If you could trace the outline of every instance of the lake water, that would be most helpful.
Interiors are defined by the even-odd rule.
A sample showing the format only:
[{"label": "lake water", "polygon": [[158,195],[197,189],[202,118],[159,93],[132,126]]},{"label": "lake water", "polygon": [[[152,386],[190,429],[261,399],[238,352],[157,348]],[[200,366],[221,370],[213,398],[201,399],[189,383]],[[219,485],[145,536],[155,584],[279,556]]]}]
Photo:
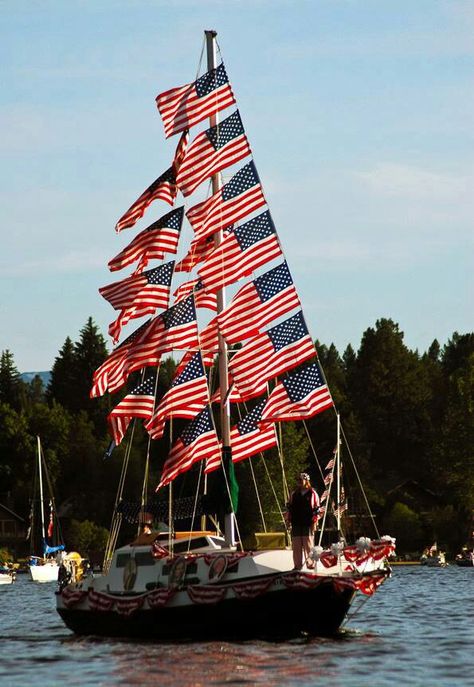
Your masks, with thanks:
[{"label": "lake water", "polygon": [[0,587],[0,686],[27,687],[148,685],[194,687],[209,685],[313,686],[350,687],[407,685],[429,687],[474,686],[474,670],[472,666],[474,639],[474,615],[473,611],[474,569],[453,567],[428,569],[417,566],[396,566],[392,576],[372,598],[367,599],[347,623],[346,631],[337,639],[296,640],[282,643],[250,642],[235,643],[219,642],[176,644],[160,644],[78,638],[65,628],[55,610],[54,584],[39,585],[31,582],[26,575],[20,575],[14,584]]}]

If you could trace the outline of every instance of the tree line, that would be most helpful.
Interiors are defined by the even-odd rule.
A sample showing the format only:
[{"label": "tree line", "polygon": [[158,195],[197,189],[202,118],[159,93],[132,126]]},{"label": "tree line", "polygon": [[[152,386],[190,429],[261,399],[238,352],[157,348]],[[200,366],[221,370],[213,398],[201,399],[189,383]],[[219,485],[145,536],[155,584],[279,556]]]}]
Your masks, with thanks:
[{"label": "tree line", "polygon": [[[316,343],[319,358],[340,416],[349,447],[342,450],[345,480],[363,483],[379,533],[397,536],[399,553],[415,553],[435,541],[452,555],[469,540],[473,530],[474,486],[474,333],[455,334],[442,346],[436,339],[425,353],[408,349],[398,325],[390,319],[381,319],[364,332],[357,352],[350,346],[341,354],[333,344]],[[0,503],[8,499],[14,511],[27,518],[36,464],[36,435],[40,436],[56,498],[62,512],[77,522],[86,521],[88,529],[109,527],[126,441],[115,449],[110,459],[103,459],[110,442],[106,420],[108,413],[127,391],[95,400],[89,397],[92,374],[108,355],[105,339],[90,317],[76,342],[67,337],[54,362],[46,389],[38,375],[29,383],[22,381],[11,350],[2,351],[0,362]],[[309,452],[312,444],[322,464],[331,456],[334,445],[334,414],[328,411],[310,420],[305,428],[284,424],[281,436],[290,483],[300,469],[308,469],[319,492],[324,487]],[[129,497],[140,499],[146,454],[150,455],[150,486],[153,493],[169,444],[169,435],[148,449],[148,437],[138,422],[130,452]],[[274,450],[266,463],[243,461],[235,466],[240,484],[258,479],[263,485],[268,468],[278,482],[283,480],[279,458]],[[246,509],[251,516],[247,518],[249,531],[259,529],[259,506],[241,489],[240,509]],[[176,365],[171,357],[162,362],[159,373],[158,397],[163,395],[171,382]],[[279,528],[280,510],[271,506],[267,528]],[[272,498],[269,487],[264,487],[264,502],[269,504]],[[349,495],[349,509],[357,509],[358,499]],[[129,391],[137,379],[130,379],[127,387]],[[353,457],[360,477],[352,470]]]}]

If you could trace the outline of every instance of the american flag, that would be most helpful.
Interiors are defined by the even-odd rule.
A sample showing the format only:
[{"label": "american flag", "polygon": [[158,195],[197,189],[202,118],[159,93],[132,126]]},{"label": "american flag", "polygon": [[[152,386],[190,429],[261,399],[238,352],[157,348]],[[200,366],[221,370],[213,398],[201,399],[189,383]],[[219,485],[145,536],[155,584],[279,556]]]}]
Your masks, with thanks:
[{"label": "american flag", "polygon": [[217,300],[216,295],[205,291],[201,281],[196,279],[191,281],[186,282],[180,285],[173,294],[176,302],[180,301],[191,293],[194,293],[195,303],[196,307],[206,308],[216,312],[217,310]]},{"label": "american flag", "polygon": [[220,123],[208,129],[197,136],[191,144],[185,155],[176,178],[177,184],[184,196],[190,195],[202,182],[223,169],[234,164],[252,153],[240,119],[240,113],[236,111]]},{"label": "american flag", "polygon": [[158,489],[166,485],[182,473],[190,469],[192,465],[198,461],[209,458],[220,453],[220,447],[209,407],[205,407],[185,428],[180,437],[173,446],[164,465]]},{"label": "american flag", "polygon": [[[262,428],[258,426],[266,400],[261,400],[248,415],[237,423],[231,430],[232,461],[235,463],[271,448],[277,444],[277,439],[274,424],[267,424]],[[207,460],[205,472],[208,473],[220,466],[221,463],[219,455],[217,458],[211,458]]]},{"label": "american flag", "polygon": [[175,271],[178,272],[189,272],[199,263],[206,259],[215,249],[214,241],[213,237],[211,237],[199,242],[192,242],[189,250],[185,257],[176,264]]},{"label": "american flag", "polygon": [[239,342],[256,334],[267,324],[290,311],[296,308],[300,308],[300,302],[286,262],[283,262],[242,287],[234,297],[231,303],[218,317],[219,330],[229,343]]},{"label": "american flag", "polygon": [[242,168],[216,193],[204,201],[187,210],[186,215],[193,228],[196,241],[201,240],[218,231],[229,227],[250,214],[265,204],[265,200],[253,159]]},{"label": "american flag", "polygon": [[153,182],[141,195],[118,221],[115,228],[118,233],[126,228],[131,227],[143,216],[148,206],[155,200],[160,199],[166,202],[170,205],[173,205],[178,191],[176,177],[187,146],[188,134],[186,131],[181,137],[176,150],[174,160],[172,166]]},{"label": "american flag", "polygon": [[153,416],[145,426],[152,439],[162,438],[166,420],[172,417],[192,419],[205,406],[209,404],[209,396],[206,377],[200,353],[196,352],[186,365],[174,379],[171,386],[159,403]]},{"label": "american flag", "polygon": [[170,261],[151,270],[135,275],[101,288],[99,291],[104,298],[110,302],[114,309],[122,311],[118,318],[109,326],[109,334],[113,337],[114,341],[118,340],[122,326],[126,325],[130,319],[134,319],[149,314],[154,314],[158,308],[167,308],[169,303],[170,288],[174,265],[174,261]]},{"label": "american flag", "polygon": [[103,364],[94,373],[91,393],[92,397],[103,395],[107,389],[112,392],[120,388],[126,381],[130,373],[145,366],[155,366],[159,364],[162,353],[181,349],[198,348],[198,332],[196,318],[196,312],[192,295],[145,323],[113,351]]},{"label": "american flag", "polygon": [[142,418],[146,421],[152,416],[155,402],[156,371],[149,375],[118,403],[108,416],[107,420],[110,432],[116,445],[120,444],[132,418]]},{"label": "american flag", "polygon": [[314,362],[306,367],[298,370],[289,375],[276,386],[269,397],[262,415],[262,422],[269,421],[287,421],[308,419],[332,406],[333,402],[327,386],[324,380],[318,363]]},{"label": "american flag", "polygon": [[178,133],[195,125],[204,119],[230,106],[236,102],[230,86],[224,65],[222,63],[216,68],[211,70],[192,83],[166,91],[156,97],[156,102],[163,121],[166,137]]},{"label": "american flag", "polygon": [[301,311],[293,316],[253,338],[240,350],[235,354],[231,360],[229,368],[235,383],[243,399],[246,400],[260,395],[266,391],[266,384],[269,380],[298,365],[316,355],[316,350],[307,328]]},{"label": "american flag", "polygon": [[176,254],[184,215],[184,207],[182,206],[171,211],[142,231],[123,249],[107,263],[110,271],[117,271],[136,261],[139,261],[134,272],[141,272],[151,259],[162,260],[166,253]]},{"label": "american flag", "polygon": [[265,212],[234,229],[212,253],[205,261],[199,271],[199,275],[207,291],[214,292],[227,285],[233,283],[239,279],[250,274],[264,264],[274,259],[281,258],[282,254],[275,228],[269,212]]}]

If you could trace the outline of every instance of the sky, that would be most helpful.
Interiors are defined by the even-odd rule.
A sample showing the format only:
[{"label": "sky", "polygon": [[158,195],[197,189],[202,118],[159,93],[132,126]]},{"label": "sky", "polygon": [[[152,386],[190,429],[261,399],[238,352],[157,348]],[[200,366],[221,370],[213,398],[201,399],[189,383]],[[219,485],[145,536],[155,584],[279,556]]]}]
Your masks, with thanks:
[{"label": "sky", "polygon": [[[97,289],[130,273],[109,273],[106,263],[140,231],[170,209],[158,200],[134,228],[115,234],[115,222],[147,186],[169,166],[176,140],[166,141],[154,98],[162,91],[193,81],[199,68],[204,29],[215,29],[262,184],[313,337],[342,351],[350,344],[358,350],[363,332],[384,316],[397,322],[409,347],[423,353],[436,337],[443,346],[455,332],[473,332],[473,107],[474,3],[455,0],[75,0],[1,0],[0,5],[0,220],[0,350],[10,349],[20,372],[50,369],[67,336],[75,342],[90,315],[105,335],[115,313]],[[192,232],[188,226],[182,238],[189,242]]]}]

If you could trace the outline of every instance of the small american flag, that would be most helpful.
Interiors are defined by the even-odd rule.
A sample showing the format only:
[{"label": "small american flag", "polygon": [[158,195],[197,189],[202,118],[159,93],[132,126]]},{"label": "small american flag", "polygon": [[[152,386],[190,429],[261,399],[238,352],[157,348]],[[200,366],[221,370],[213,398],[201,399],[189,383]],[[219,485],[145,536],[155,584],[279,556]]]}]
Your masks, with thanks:
[{"label": "small american flag", "polygon": [[155,366],[159,364],[162,353],[174,350],[181,350],[191,348],[197,349],[199,344],[195,308],[192,295],[145,323],[113,351],[103,364],[94,373],[91,393],[92,397],[103,395],[107,389],[112,392],[120,388],[126,381],[130,373],[146,366]]},{"label": "small american flag", "polygon": [[109,430],[113,438],[116,446],[120,444],[132,418],[142,418],[146,421],[152,416],[155,402],[155,393],[156,371],[149,375],[118,403],[116,407],[112,410],[107,419]]},{"label": "small american flag", "polygon": [[173,446],[165,463],[157,490],[170,482],[180,474],[190,469],[194,463],[220,454],[220,447],[209,407],[205,407],[185,428],[180,437]]},{"label": "small american flag", "polygon": [[176,177],[187,146],[188,134],[186,131],[180,139],[175,153],[175,157],[171,167],[167,170],[147,188],[118,221],[115,228],[118,233],[126,228],[131,227],[144,215],[145,211],[154,200],[160,199],[166,202],[170,205],[173,205],[178,191]]},{"label": "small american flag", "polygon": [[108,263],[110,271],[117,271],[138,260],[135,272],[141,272],[151,259],[162,260],[166,253],[176,254],[184,215],[184,207],[182,206],[171,211],[142,231],[123,249],[113,258]]},{"label": "small american flag", "polygon": [[186,215],[193,228],[196,241],[201,240],[220,230],[227,228],[250,214],[265,204],[265,200],[256,169],[252,160],[242,168],[216,193],[204,201],[187,210]]},{"label": "small american flag", "polygon": [[267,424],[262,428],[257,424],[261,420],[261,416],[266,400],[261,400],[246,417],[241,420],[232,428],[231,433],[232,458],[233,462],[237,462],[269,449],[278,444],[274,424]]},{"label": "small american flag", "polygon": [[204,119],[230,106],[236,102],[230,86],[224,65],[222,63],[216,68],[211,70],[190,84],[171,89],[157,96],[156,102],[163,121],[166,137],[178,133],[195,125]]},{"label": "small american flag", "polygon": [[191,281],[186,282],[180,285],[173,294],[176,302],[180,301],[191,293],[194,293],[195,303],[196,307],[206,308],[216,312],[217,310],[217,299],[215,294],[209,293],[209,294],[205,291],[201,281],[196,279]]},{"label": "small american flag", "polygon": [[239,279],[250,274],[259,267],[272,260],[282,257],[282,253],[274,225],[269,212],[266,211],[242,225],[233,229],[220,245],[205,261],[199,271],[199,275],[207,291],[214,292],[227,285],[233,283]]},{"label": "small american flag", "polygon": [[114,341],[118,340],[122,326],[126,325],[130,319],[134,319],[149,314],[154,314],[158,308],[167,308],[169,303],[170,288],[174,265],[174,261],[171,261],[151,270],[135,275],[101,288],[99,291],[104,298],[110,302],[114,309],[122,311],[118,318],[109,326],[109,332]]},{"label": "small american flag", "polygon": [[332,406],[333,402],[328,388],[325,383],[318,363],[314,362],[306,367],[294,372],[280,382],[275,388],[268,399],[262,415],[262,422],[269,421],[287,421],[308,419]]},{"label": "small american flag", "polygon": [[223,169],[236,163],[252,153],[240,119],[240,113],[236,111],[220,123],[208,129],[197,136],[191,144],[185,155],[176,178],[177,184],[184,196],[190,195],[202,182]]},{"label": "small american flag", "polygon": [[145,426],[152,439],[162,438],[166,420],[171,417],[186,418],[191,419],[205,406],[209,404],[209,396],[206,377],[200,353],[196,352],[186,365],[174,379],[170,388],[161,400],[153,416]]},{"label": "small american flag", "polygon": [[301,307],[299,299],[289,271],[285,261],[279,265],[266,272],[241,288],[230,304],[218,317],[219,330],[229,343],[240,342],[258,333],[261,329],[272,321],[292,310]]},{"label": "small american flag", "polygon": [[246,400],[265,393],[267,382],[286,371],[295,367],[310,358],[316,356],[316,350],[307,328],[301,311],[288,319],[253,338],[240,350],[232,357],[229,368],[242,399]]},{"label": "small american flag", "polygon": [[198,242],[193,241],[190,246],[189,251],[183,259],[176,264],[175,271],[178,272],[189,272],[199,263],[206,259],[215,249],[214,240],[212,236],[202,241]]}]

